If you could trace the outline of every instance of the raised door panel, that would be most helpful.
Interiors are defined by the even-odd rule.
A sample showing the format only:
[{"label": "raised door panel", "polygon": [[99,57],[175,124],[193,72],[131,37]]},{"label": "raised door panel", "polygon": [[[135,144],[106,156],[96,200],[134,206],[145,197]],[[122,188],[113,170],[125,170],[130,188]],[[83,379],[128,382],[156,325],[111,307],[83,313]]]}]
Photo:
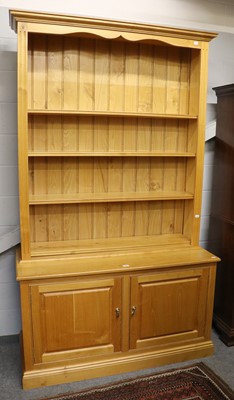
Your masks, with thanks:
[{"label": "raised door panel", "polygon": [[183,340],[193,340],[205,335],[205,323],[207,312],[207,295],[209,276],[209,269],[196,268],[191,270],[140,275],[132,278],[131,295],[131,303],[132,311],[130,327],[131,327],[131,342],[130,346],[132,349],[153,346],[170,344],[172,345]]},{"label": "raised door panel", "polygon": [[81,280],[65,282],[47,283],[31,286],[32,316],[33,328],[34,354],[36,362],[47,361],[52,361],[74,357],[82,357],[93,356],[112,353],[120,350],[121,340],[120,332],[121,326],[121,316],[116,311],[121,305],[121,279],[116,279],[91,280]]}]

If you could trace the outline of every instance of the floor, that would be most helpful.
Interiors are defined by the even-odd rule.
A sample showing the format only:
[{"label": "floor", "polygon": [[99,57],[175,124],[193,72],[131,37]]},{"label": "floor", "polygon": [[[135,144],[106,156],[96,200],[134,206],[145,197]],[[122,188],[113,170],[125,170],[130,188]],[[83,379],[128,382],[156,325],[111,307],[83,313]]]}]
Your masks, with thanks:
[{"label": "floor", "polygon": [[[73,392],[90,388],[94,386],[110,383],[131,377],[158,372],[179,366],[184,366],[194,363],[190,361],[178,364],[169,365],[163,367],[115,376],[77,382],[70,384],[58,385],[50,387],[43,387],[38,389],[26,390],[22,390],[21,381],[21,370],[20,349],[18,336],[11,337],[0,337],[0,400],[33,400],[42,399],[46,397],[54,396],[59,394]],[[215,348],[215,352],[213,356],[197,360],[196,361],[202,361],[207,365],[217,374],[234,390],[234,347],[227,347],[218,337],[217,333],[213,330],[212,334],[212,338]]]}]

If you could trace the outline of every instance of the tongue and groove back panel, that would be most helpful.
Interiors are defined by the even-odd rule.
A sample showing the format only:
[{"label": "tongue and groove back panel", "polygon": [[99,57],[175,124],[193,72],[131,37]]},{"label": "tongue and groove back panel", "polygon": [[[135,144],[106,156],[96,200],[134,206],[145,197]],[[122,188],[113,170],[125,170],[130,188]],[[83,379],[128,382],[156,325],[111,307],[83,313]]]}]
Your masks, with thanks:
[{"label": "tongue and groove back panel", "polygon": [[200,50],[166,45],[161,42],[149,43],[75,37],[65,37],[54,35],[29,34],[28,51],[28,144],[29,170],[30,238],[32,243],[40,242],[67,241],[85,239],[118,238],[138,236],[143,243],[146,236],[169,234],[178,234],[183,237],[187,222],[186,241],[190,241],[192,234],[192,219],[197,143],[198,87],[194,83],[199,77],[200,71],[198,54]]},{"label": "tongue and groove back panel", "polygon": [[139,43],[130,43],[125,41],[81,38],[63,37],[55,35],[43,35],[30,34],[28,55],[29,73],[28,107],[35,110],[62,110],[118,112],[139,112],[178,114],[188,114],[190,110],[189,102],[191,79],[191,66],[196,61],[198,50],[181,48],[181,47]]}]

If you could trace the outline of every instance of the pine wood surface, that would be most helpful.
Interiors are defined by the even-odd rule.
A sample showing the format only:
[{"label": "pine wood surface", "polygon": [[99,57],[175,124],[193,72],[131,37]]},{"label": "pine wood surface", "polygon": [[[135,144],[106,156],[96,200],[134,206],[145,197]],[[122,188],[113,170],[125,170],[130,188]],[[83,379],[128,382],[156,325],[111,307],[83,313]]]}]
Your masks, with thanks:
[{"label": "pine wood surface", "polygon": [[[50,27],[52,32],[62,33],[75,32],[74,27],[79,27],[82,32],[82,27],[85,27],[87,31],[93,32],[92,28],[99,29],[95,32],[101,32],[105,29],[106,34],[113,35],[113,31],[117,31],[121,28],[121,32],[142,32],[146,39],[150,33],[154,34],[154,38],[158,39],[158,36],[162,36],[164,41],[171,40],[171,44],[177,45],[183,43],[184,47],[192,46],[200,46],[200,42],[208,42],[217,36],[217,33],[205,31],[199,31],[162,26],[158,26],[146,24],[141,24],[134,22],[128,22],[98,19],[76,16],[33,12],[21,10],[12,10],[10,12],[10,20],[11,26],[17,33],[18,25],[22,21],[27,22],[33,32],[39,31],[43,33],[47,32],[48,27]],[[139,40],[142,36],[137,36]],[[184,41],[180,41],[179,39],[185,39]]]},{"label": "pine wood surface", "polygon": [[[33,260],[20,260],[20,254],[18,254],[17,271],[18,280],[25,280],[35,278],[49,278],[58,276],[81,275],[96,273],[107,273],[142,270],[148,270],[158,268],[182,267],[197,264],[202,264],[217,263],[219,258],[199,247],[191,247],[188,243],[171,245],[158,246],[158,248],[146,246],[141,247],[137,247],[137,243],[131,243],[131,248],[128,241],[126,248],[118,251],[121,247],[110,249],[109,254],[104,242],[101,248],[96,247],[92,253],[89,248],[86,253],[83,248],[80,255],[75,254],[62,256],[59,252],[57,256],[49,253],[45,257],[45,252],[43,248],[34,253],[37,255]],[[164,251],[166,246],[167,252]]]},{"label": "pine wood surface", "polygon": [[[165,45],[141,41],[114,41],[114,36],[99,32],[99,37],[77,35],[73,37],[60,35],[37,34],[28,25],[28,77],[24,84],[27,88],[28,142],[26,153],[29,174],[22,195],[27,206],[21,208],[28,225],[25,249],[36,241],[54,241],[90,238],[133,236],[184,232],[194,245],[198,243],[199,220],[201,196],[202,148],[197,139],[199,131],[203,131],[204,100],[199,94],[199,82],[206,87],[206,74],[201,75],[202,64],[208,45],[198,42],[198,49],[187,46],[168,46],[168,38],[164,39]],[[160,228],[152,228],[151,220],[158,219],[159,208],[163,217]],[[131,221],[130,228],[125,231],[126,220]],[[31,257],[22,250],[23,258]],[[193,200],[182,205],[181,200]],[[71,151],[77,158],[69,158]],[[117,228],[117,221],[121,221],[121,227]],[[115,152],[116,158],[110,157]]]},{"label": "pine wood surface", "polygon": [[145,252],[155,250],[160,246],[190,246],[190,240],[181,234],[159,234],[157,235],[137,236],[114,238],[85,239],[61,241],[43,242],[32,243],[32,257],[62,256],[64,255],[71,256],[77,254],[80,256],[90,254],[115,254],[130,253],[135,250]]},{"label": "pine wood surface", "polygon": [[[25,333],[25,363],[24,386],[28,388],[41,384],[45,385],[57,382],[67,382],[74,379],[84,379],[85,376],[94,377],[101,374],[118,373],[121,364],[121,370],[126,371],[140,367],[139,361],[146,367],[175,361],[182,358],[187,360],[191,358],[212,354],[213,346],[209,339],[211,323],[206,313],[210,313],[210,302],[214,286],[215,270],[213,263],[205,265],[194,265],[190,268],[160,271],[151,270],[149,275],[146,270],[130,276],[126,274],[118,276],[95,275],[71,280],[57,277],[53,280],[44,279],[21,282],[22,303],[30,311],[25,313],[30,319],[34,334],[30,336],[30,330]],[[122,287],[125,292],[124,296],[119,295]],[[191,307],[188,319],[187,306]],[[126,335],[122,338],[120,334],[120,330]],[[183,305],[186,297],[186,307]],[[158,318],[153,317],[155,312]],[[171,312],[171,318],[167,317]]]},{"label": "pine wood surface", "polygon": [[217,257],[198,247],[202,188],[208,43],[216,34],[148,25],[12,10],[12,28],[17,31],[19,44],[18,59],[19,171],[21,235],[21,247],[17,256],[17,278],[20,282],[22,315],[24,367],[23,386],[29,388],[112,374],[210,355],[214,351],[210,336]]},{"label": "pine wood surface", "polygon": [[25,258],[30,258],[30,239],[29,218],[28,195],[28,159],[26,155],[28,151],[28,121],[26,112],[27,108],[27,73],[28,51],[27,52],[28,38],[25,24],[21,23],[18,27],[18,46],[17,61],[18,69],[17,73],[19,85],[18,92],[18,128],[19,132],[18,149],[18,161],[20,166],[19,171],[19,196],[20,208],[19,212],[20,220],[20,229],[22,252]]}]

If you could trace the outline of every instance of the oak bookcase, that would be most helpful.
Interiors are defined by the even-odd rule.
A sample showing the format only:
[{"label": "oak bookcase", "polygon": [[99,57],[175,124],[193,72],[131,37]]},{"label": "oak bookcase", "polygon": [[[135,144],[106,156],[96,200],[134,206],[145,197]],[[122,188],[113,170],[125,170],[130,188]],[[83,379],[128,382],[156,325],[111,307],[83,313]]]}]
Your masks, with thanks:
[{"label": "oak bookcase", "polygon": [[11,25],[18,34],[18,112],[21,245],[17,262],[17,278],[20,282],[22,315],[22,344],[24,359],[23,386],[29,388],[103,376],[211,355],[214,347],[210,338],[212,316],[216,263],[219,259],[198,246],[202,187],[208,44],[215,34],[149,25],[11,10]]}]

